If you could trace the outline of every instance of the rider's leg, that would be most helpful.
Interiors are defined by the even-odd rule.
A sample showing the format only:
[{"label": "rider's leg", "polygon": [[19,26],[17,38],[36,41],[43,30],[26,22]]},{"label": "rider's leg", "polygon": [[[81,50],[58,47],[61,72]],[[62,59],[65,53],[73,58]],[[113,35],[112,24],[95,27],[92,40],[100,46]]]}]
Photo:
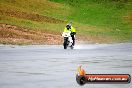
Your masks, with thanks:
[{"label": "rider's leg", "polygon": [[74,46],[75,44],[75,39],[74,35],[70,36],[72,37],[73,43],[72,45]]}]

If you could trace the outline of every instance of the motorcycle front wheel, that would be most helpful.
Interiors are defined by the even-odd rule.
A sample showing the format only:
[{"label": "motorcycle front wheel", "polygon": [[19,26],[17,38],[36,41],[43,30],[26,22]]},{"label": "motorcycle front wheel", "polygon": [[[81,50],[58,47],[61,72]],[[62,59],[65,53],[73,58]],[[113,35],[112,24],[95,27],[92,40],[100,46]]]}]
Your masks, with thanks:
[{"label": "motorcycle front wheel", "polygon": [[67,49],[68,46],[67,41],[68,43],[68,38],[64,38],[64,44],[63,42],[64,49]]}]

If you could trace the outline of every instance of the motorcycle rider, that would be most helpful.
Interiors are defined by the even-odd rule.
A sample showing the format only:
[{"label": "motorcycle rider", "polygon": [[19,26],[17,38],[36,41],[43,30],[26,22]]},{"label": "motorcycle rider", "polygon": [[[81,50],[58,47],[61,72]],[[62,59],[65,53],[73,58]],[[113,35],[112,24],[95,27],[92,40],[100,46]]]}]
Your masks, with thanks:
[{"label": "motorcycle rider", "polygon": [[71,36],[73,41],[73,45],[72,43],[73,47],[75,45],[75,41],[76,29],[75,28],[70,25],[72,24],[67,24],[65,28],[64,27],[64,32],[69,31],[71,32]]}]

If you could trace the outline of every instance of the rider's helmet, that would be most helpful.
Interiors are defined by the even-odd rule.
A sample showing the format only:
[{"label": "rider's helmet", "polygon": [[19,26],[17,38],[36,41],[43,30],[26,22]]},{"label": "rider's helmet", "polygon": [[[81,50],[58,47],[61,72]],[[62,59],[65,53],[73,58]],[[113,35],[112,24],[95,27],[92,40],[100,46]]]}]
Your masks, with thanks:
[{"label": "rider's helmet", "polygon": [[67,24],[66,27],[68,30],[71,28],[71,24]]}]

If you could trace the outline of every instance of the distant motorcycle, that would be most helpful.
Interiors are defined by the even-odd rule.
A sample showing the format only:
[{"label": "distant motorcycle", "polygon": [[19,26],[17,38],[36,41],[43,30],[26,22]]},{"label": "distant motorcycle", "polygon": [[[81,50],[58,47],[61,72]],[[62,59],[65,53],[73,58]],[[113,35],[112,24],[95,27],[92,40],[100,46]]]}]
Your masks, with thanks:
[{"label": "distant motorcycle", "polygon": [[68,49],[66,48],[69,47],[72,49],[74,48],[73,45],[73,41],[71,36],[71,32],[69,31],[67,32],[63,32],[62,36],[64,37],[64,44],[63,42],[64,49]]}]

